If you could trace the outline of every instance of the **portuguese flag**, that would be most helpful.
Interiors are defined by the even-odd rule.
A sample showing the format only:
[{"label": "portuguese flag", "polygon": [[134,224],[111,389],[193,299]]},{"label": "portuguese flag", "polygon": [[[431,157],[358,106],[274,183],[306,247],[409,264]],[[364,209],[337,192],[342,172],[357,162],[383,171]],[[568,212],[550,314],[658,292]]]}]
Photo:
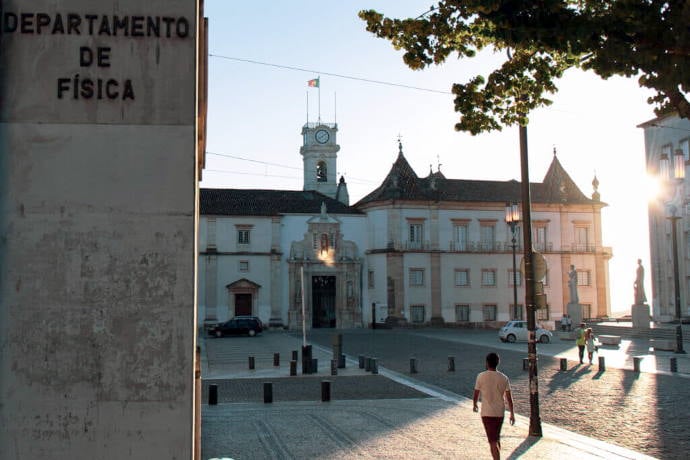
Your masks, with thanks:
[{"label": "portuguese flag", "polygon": [[308,86],[309,87],[319,87],[319,78],[317,78],[315,79],[310,80],[307,82]]}]

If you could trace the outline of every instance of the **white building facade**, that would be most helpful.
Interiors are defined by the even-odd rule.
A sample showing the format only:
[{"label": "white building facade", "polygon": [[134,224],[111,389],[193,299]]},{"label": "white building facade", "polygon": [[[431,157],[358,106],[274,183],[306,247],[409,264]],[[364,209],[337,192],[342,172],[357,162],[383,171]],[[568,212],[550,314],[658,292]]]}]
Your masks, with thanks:
[{"label": "white building facade", "polygon": [[[304,191],[206,189],[201,192],[199,315],[201,322],[222,321],[240,314],[253,314],[272,325],[301,329],[303,313],[307,327],[369,327],[374,316],[392,323],[435,324],[453,323],[493,328],[511,319],[526,319],[521,264],[522,243],[521,224],[517,225],[517,271],[513,272],[512,232],[504,219],[506,203],[521,201],[519,181],[481,181],[448,179],[439,171],[421,179],[410,167],[400,145],[397,159],[379,187],[350,207],[343,178],[337,185],[335,175],[338,147],[335,141],[337,125],[307,125],[303,127]],[[544,289],[548,303],[537,311],[537,319],[548,328],[566,312],[568,269],[573,264],[578,272],[578,294],[586,318],[604,317],[609,315],[608,261],[612,255],[610,248],[601,246],[601,208],[605,206],[595,189],[592,198],[585,197],[555,157],[542,183],[532,183],[532,220],[534,248],[544,256],[547,266]],[[513,277],[517,280],[518,303],[514,301]]]},{"label": "white building facade", "polygon": [[[653,320],[665,322],[673,320],[676,316],[673,235],[673,225],[675,225],[678,263],[678,274],[681,317],[690,315],[690,255],[688,251],[690,247],[690,221],[688,217],[688,208],[690,200],[687,171],[687,165],[690,158],[690,121],[673,114],[647,121],[639,126],[644,130],[646,167],[650,176],[659,178],[662,185],[660,196],[657,200],[649,202],[649,221],[652,292],[648,299],[651,303]],[[670,166],[667,171],[661,171],[662,156]],[[674,158],[677,156],[681,157],[677,165],[682,171],[675,171]],[[682,173],[683,178],[676,178]]]}]

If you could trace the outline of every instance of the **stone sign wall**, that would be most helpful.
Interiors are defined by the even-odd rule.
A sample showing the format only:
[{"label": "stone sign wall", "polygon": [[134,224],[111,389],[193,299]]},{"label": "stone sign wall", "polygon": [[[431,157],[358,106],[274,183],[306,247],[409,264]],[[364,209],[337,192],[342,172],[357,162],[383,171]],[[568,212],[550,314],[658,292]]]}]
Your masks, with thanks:
[{"label": "stone sign wall", "polygon": [[197,154],[197,36],[198,0],[0,0],[0,458],[192,459],[194,451],[194,388]]}]

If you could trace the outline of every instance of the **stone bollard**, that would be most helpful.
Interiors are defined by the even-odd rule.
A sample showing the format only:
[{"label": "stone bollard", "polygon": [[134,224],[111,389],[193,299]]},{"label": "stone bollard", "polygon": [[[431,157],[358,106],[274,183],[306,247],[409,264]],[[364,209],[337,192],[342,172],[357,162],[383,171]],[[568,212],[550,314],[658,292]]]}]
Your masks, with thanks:
[{"label": "stone bollard", "polygon": [[280,365],[280,353],[274,353],[273,358],[273,366],[279,367]]},{"label": "stone bollard", "polygon": [[640,357],[633,357],[633,368],[634,372],[639,373],[640,371],[640,365],[642,358]]},{"label": "stone bollard", "polygon": [[255,368],[255,357],[253,356],[249,356],[248,359],[248,367],[250,370],[254,370]]},{"label": "stone bollard", "polygon": [[365,367],[365,358],[363,355],[359,355],[358,358],[359,367],[360,369],[364,369]]},{"label": "stone bollard", "polygon": [[331,399],[331,382],[327,380],[325,380],[321,382],[321,401],[326,402],[330,401]]},{"label": "stone bollard", "polygon": [[377,358],[371,358],[371,370],[372,374],[378,374],[378,369]]},{"label": "stone bollard", "polygon": [[673,357],[671,357],[670,360],[670,371],[674,373],[677,372],[678,372],[677,365],[677,358]]},{"label": "stone bollard", "polygon": [[562,371],[566,371],[568,366],[567,362],[567,358],[560,358],[560,370]]},{"label": "stone bollard", "polygon": [[338,372],[337,371],[337,360],[331,360],[331,375],[335,376]]},{"label": "stone bollard", "polygon": [[290,376],[296,376],[297,374],[297,362],[296,360],[292,360],[291,362],[290,360]]},{"label": "stone bollard", "polygon": [[415,374],[418,372],[417,369],[417,363],[416,358],[412,357],[411,359],[410,357],[410,372],[411,374]]},{"label": "stone bollard", "polygon": [[272,403],[273,401],[273,384],[270,382],[264,382],[263,387],[263,395],[264,403]]},{"label": "stone bollard", "polygon": [[605,359],[603,356],[599,356],[598,359],[598,363],[599,371],[605,371]]},{"label": "stone bollard", "polygon": [[293,361],[298,361],[298,351],[296,350],[292,350],[292,354],[291,359]]},{"label": "stone bollard", "polygon": [[455,372],[455,357],[453,356],[448,356],[448,372]]},{"label": "stone bollard", "polygon": [[218,388],[217,384],[210,384],[209,387],[209,393],[208,404],[211,405],[217,405],[218,401]]},{"label": "stone bollard", "polygon": [[523,370],[528,370],[529,368],[529,358],[523,358],[523,362],[522,360],[523,366]]}]

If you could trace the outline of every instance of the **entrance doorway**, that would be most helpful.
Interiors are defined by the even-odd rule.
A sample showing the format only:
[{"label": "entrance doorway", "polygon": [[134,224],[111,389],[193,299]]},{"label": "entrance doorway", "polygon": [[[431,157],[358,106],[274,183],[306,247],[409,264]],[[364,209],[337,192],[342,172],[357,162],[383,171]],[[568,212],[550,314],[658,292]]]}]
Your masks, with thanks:
[{"label": "entrance doorway", "polygon": [[312,328],[336,328],[335,304],[336,292],[336,276],[312,276],[312,298],[313,302],[312,323]]},{"label": "entrance doorway", "polygon": [[252,294],[244,293],[235,293],[235,316],[246,315],[252,315]]}]

